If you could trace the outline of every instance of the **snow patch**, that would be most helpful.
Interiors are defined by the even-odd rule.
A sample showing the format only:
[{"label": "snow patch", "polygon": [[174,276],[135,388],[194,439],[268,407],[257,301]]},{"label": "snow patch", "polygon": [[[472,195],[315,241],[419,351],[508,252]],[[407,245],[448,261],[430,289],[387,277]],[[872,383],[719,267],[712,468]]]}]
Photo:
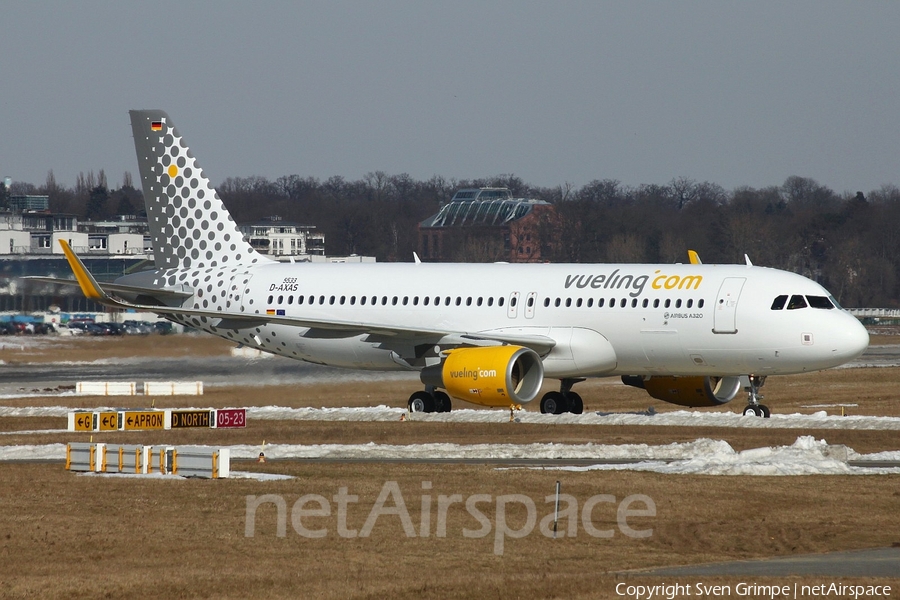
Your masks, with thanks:
[{"label": "snow patch", "polygon": [[[900,468],[874,468],[849,466],[848,460],[900,461],[900,451],[861,455],[843,446],[828,444],[811,436],[801,436],[790,446],[764,447],[737,452],[725,441],[702,438],[691,442],[652,446],[641,444],[618,445],[537,443],[533,444],[482,444],[468,445],[437,443],[412,445],[358,444],[297,445],[281,444],[266,445],[265,451],[268,459],[365,459],[370,460],[415,459],[472,460],[509,459],[571,460],[576,459],[597,460],[599,464],[588,466],[545,466],[524,468],[555,469],[578,472],[596,470],[627,470],[657,472],[662,474],[783,476],[900,474]],[[41,446],[0,446],[0,460],[63,460],[67,446],[61,443]],[[259,445],[235,445],[230,447],[232,460],[254,460],[259,454]],[[260,480],[281,479],[288,477],[263,474],[246,474]],[[232,477],[246,477],[233,471]]]}]

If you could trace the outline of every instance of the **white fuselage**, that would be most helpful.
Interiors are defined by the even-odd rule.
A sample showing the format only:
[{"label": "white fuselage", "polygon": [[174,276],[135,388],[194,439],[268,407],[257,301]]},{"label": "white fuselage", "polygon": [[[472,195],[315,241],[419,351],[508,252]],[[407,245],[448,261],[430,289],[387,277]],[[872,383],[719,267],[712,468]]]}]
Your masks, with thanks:
[{"label": "white fuselage", "polygon": [[[189,318],[181,321],[235,341],[309,362],[364,369],[416,369],[439,360],[428,347],[440,343],[440,336],[422,335],[411,339],[378,333],[378,326],[465,333],[551,337],[557,344],[542,358],[547,378],[623,375],[765,375],[795,373],[835,367],[860,355],[869,343],[866,331],[855,318],[839,308],[772,308],[776,296],[828,298],[828,291],[807,278],[780,270],[739,265],[519,264],[303,264],[263,263],[235,272],[213,270],[207,281],[230,281],[229,292],[201,289],[184,307],[364,324],[370,334],[264,323],[250,327]],[[169,270],[158,281],[178,281]]]}]

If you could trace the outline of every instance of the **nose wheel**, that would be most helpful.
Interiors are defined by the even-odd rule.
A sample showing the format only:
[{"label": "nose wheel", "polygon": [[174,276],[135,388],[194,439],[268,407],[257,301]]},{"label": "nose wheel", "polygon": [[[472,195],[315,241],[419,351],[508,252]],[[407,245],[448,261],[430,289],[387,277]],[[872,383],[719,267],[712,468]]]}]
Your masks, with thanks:
[{"label": "nose wheel", "polygon": [[748,404],[743,411],[743,416],[753,416],[765,418],[769,418],[771,414],[770,409],[759,402],[765,397],[759,393],[759,389],[765,384],[765,376],[755,376],[751,375],[749,378],[750,384],[748,390]]}]

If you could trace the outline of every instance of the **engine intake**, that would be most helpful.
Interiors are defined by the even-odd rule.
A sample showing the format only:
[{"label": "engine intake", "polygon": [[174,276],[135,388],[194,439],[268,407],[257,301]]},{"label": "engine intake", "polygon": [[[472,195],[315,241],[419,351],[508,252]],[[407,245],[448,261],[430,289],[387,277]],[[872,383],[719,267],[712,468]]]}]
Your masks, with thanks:
[{"label": "engine intake", "polygon": [[643,377],[637,376],[622,376],[623,384],[645,389],[651,397],[681,406],[692,407],[705,407],[722,405],[733,399],[741,389],[740,377],[735,376],[717,377],[710,376],[704,377],[700,376],[688,377],[660,376]]},{"label": "engine intake", "polygon": [[420,377],[423,383],[442,388],[452,397],[485,406],[506,407],[512,404],[524,404],[535,398],[540,390],[543,380],[543,366],[539,356],[531,349],[518,346],[492,346],[488,347],[462,348],[447,351],[445,360],[439,365],[430,366],[422,370]]}]

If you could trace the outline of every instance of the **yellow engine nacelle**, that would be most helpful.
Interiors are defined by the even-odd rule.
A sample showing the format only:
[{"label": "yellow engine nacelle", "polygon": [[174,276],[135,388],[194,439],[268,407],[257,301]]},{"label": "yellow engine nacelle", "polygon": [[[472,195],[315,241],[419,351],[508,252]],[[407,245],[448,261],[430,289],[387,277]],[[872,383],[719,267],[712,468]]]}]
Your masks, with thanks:
[{"label": "yellow engine nacelle", "polygon": [[735,376],[717,377],[704,377],[700,376],[686,377],[658,376],[645,377],[635,376],[622,376],[622,382],[628,385],[645,389],[651,397],[681,406],[692,407],[703,407],[716,406],[727,403],[735,397],[741,388],[740,377]]},{"label": "yellow engine nacelle", "polygon": [[452,397],[484,406],[505,407],[529,402],[537,396],[543,381],[543,366],[539,356],[532,349],[516,346],[491,346],[448,350],[442,364],[424,368],[420,376],[423,383],[442,388]]}]

